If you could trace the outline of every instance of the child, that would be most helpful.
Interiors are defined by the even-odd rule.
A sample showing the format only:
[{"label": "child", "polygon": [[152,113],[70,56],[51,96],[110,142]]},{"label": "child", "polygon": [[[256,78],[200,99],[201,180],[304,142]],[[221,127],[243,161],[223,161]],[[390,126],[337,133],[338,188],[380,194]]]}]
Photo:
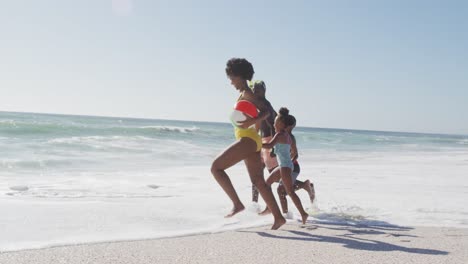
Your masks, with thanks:
[{"label": "child", "polygon": [[[291,159],[291,151],[292,139],[289,133],[285,129],[293,124],[293,120],[289,114],[289,110],[283,107],[279,111],[279,115],[275,118],[274,125],[276,133],[270,142],[263,144],[263,148],[275,148],[275,152],[279,165],[270,175],[266,182],[270,187],[273,182],[279,181],[276,171],[280,171],[279,175],[284,186],[286,193],[290,196],[301,215],[303,224],[307,222],[308,215],[305,211],[299,198],[294,191],[293,179],[291,174],[294,167],[294,165]],[[261,214],[269,213],[268,207]]]},{"label": "child", "polygon": [[[298,153],[297,149],[296,140],[292,132],[296,125],[296,120],[294,116],[290,115],[291,121],[291,126],[287,127],[286,130],[288,132],[292,139],[291,154],[291,158],[293,162],[294,166],[292,174],[292,178],[295,190],[303,189],[308,192],[310,199],[312,205],[315,198],[315,192],[313,183],[308,180],[303,182],[296,180],[300,172],[300,167],[298,161],[297,162],[298,157]],[[283,184],[280,183],[277,189],[278,196],[279,196],[283,213],[288,214],[288,209],[286,197],[287,193],[285,189]]]}]

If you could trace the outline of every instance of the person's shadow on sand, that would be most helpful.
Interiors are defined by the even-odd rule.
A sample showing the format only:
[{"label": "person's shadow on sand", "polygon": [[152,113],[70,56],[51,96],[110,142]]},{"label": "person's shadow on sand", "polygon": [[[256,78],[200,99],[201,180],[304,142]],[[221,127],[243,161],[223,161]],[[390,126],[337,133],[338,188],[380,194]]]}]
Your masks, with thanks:
[{"label": "person's shadow on sand", "polygon": [[372,223],[363,224],[358,222],[340,223],[325,223],[317,222],[321,226],[313,225],[303,227],[309,230],[313,230],[319,228],[323,228],[331,230],[342,231],[346,231],[351,233],[343,236],[354,235],[384,235],[398,237],[412,237],[414,238],[418,236],[406,234],[397,233],[405,231],[404,232],[412,230],[414,228],[392,225],[382,221],[373,221]]},{"label": "person's shadow on sand", "polygon": [[282,236],[270,233],[265,232],[243,231],[238,231],[241,232],[256,233],[263,237],[279,239],[297,240],[301,241],[320,242],[343,244],[343,246],[347,248],[359,250],[378,251],[400,251],[415,254],[444,255],[448,255],[449,252],[437,250],[430,249],[412,248],[395,245],[388,243],[375,240],[351,237],[345,234],[346,238],[333,236],[329,236],[315,235],[307,232],[288,230],[283,230],[294,235],[295,236]]}]

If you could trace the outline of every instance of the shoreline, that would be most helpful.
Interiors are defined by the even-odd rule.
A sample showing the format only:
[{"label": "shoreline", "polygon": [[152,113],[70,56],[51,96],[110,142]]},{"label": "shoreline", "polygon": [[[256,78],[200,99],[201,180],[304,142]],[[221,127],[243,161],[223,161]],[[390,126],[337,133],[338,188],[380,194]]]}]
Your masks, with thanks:
[{"label": "shoreline", "polygon": [[153,239],[89,243],[70,245],[62,245],[46,248],[4,252],[0,252],[0,264],[24,263],[140,263],[212,263],[216,261],[224,263],[304,263],[312,261],[316,263],[457,263],[463,263],[468,257],[468,229],[449,227],[414,227],[313,223],[309,223],[303,226],[295,223],[288,223],[276,231],[269,230],[269,226],[265,226],[212,233],[195,234]]}]

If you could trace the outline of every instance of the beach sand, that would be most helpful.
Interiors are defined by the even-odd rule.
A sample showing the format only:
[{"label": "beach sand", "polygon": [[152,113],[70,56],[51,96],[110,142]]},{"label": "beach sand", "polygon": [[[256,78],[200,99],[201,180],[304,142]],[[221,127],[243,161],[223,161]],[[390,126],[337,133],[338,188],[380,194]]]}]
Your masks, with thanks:
[{"label": "beach sand", "polygon": [[128,263],[142,264],[147,263],[253,263],[257,264],[268,263],[344,263],[348,264],[357,263],[439,263],[464,264],[468,263],[468,229],[432,227],[391,227],[337,224],[312,223],[304,226],[294,223],[289,223],[277,231],[271,231],[266,226],[219,233],[150,240],[75,245],[33,250],[0,253],[0,264],[13,264],[32,263],[36,264],[65,263],[107,263],[111,264]]}]

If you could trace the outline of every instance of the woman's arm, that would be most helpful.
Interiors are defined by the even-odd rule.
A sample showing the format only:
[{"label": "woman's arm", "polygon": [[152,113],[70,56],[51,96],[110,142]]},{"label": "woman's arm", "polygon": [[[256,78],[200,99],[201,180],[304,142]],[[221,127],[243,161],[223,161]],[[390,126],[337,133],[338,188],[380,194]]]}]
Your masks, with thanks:
[{"label": "woman's arm", "polygon": [[266,122],[265,122],[267,126],[268,126],[270,131],[270,135],[274,135],[275,134],[275,130],[273,126],[274,120],[277,115],[276,111],[274,109],[269,101],[265,99],[268,111],[270,114],[267,118]]},{"label": "woman's arm", "polygon": [[239,122],[240,125],[238,126],[245,129],[257,123],[258,122],[263,120],[267,118],[270,114],[269,112],[263,111],[261,112],[260,112],[256,118],[252,118],[248,117],[245,121]]},{"label": "woman's arm", "polygon": [[248,98],[244,98],[245,100],[250,99],[252,103],[256,106],[259,111],[257,117],[253,118],[248,118],[244,121],[242,122],[238,122],[241,124],[238,126],[245,129],[255,124],[258,124],[270,116],[270,112],[264,103],[261,101],[252,96],[245,96]]}]

